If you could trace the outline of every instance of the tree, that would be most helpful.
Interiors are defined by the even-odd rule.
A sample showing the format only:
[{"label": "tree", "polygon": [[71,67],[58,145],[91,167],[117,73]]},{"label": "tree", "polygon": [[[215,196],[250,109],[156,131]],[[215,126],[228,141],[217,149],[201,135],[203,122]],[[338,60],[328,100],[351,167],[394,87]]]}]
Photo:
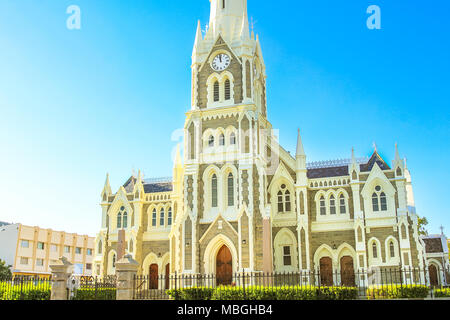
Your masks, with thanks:
[{"label": "tree", "polygon": [[0,278],[7,278],[12,276],[11,269],[10,271],[11,266],[10,265],[6,265],[6,262],[0,259]]},{"label": "tree", "polygon": [[420,235],[427,236],[428,234],[428,232],[425,227],[426,226],[428,225],[428,221],[427,221],[426,217],[420,218],[419,216],[418,221],[419,236]]}]

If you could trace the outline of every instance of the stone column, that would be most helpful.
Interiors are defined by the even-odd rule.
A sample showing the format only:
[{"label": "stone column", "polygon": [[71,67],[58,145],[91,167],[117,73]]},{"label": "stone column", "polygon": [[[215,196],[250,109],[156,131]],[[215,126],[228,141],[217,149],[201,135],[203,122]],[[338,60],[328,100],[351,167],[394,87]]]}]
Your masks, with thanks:
[{"label": "stone column", "polygon": [[73,264],[68,261],[66,257],[62,257],[56,264],[50,266],[52,274],[51,300],[68,300],[68,295],[67,282],[72,274],[73,268]]},{"label": "stone column", "polygon": [[133,259],[131,255],[127,254],[120,260],[116,264],[117,288],[116,300],[133,300],[133,287],[134,277],[137,273],[139,267],[139,263]]},{"label": "stone column", "polygon": [[270,217],[264,217],[263,222],[263,272],[268,273],[269,273],[273,272],[272,263],[272,241]]}]

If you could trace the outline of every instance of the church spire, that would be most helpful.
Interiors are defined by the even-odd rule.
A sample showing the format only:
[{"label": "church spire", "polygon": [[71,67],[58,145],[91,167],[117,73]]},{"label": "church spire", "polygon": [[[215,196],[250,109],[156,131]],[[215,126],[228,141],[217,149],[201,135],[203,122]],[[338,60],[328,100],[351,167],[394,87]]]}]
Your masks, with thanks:
[{"label": "church spire", "polygon": [[215,39],[220,33],[224,39],[231,42],[237,38],[248,39],[249,27],[247,11],[247,0],[210,0],[211,4],[210,19],[210,27],[213,31]]},{"label": "church spire", "polygon": [[300,129],[298,129],[297,149],[296,150],[296,162],[297,170],[306,170],[306,156],[303,145],[300,132]]},{"label": "church spire", "polygon": [[195,55],[199,47],[200,42],[203,40],[202,35],[201,27],[201,23],[199,19],[198,21],[197,30],[196,29],[196,34],[193,51],[193,56]]}]

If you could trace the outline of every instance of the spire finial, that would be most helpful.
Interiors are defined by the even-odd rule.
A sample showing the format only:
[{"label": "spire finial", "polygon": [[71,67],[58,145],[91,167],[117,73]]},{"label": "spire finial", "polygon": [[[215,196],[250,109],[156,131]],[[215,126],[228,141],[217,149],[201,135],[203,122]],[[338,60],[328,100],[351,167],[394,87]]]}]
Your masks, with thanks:
[{"label": "spire finial", "polygon": [[441,232],[441,235],[444,235],[444,228],[441,224],[440,228]]},{"label": "spire finial", "polygon": [[395,146],[395,161],[399,161],[401,160],[400,157],[398,148],[398,144],[396,141]]},{"label": "spire finial", "polygon": [[375,141],[373,143],[374,152],[377,152],[377,145]]},{"label": "spire finial", "polygon": [[298,138],[297,143],[296,156],[305,156],[305,154],[303,146],[301,137],[300,128],[298,128]]}]

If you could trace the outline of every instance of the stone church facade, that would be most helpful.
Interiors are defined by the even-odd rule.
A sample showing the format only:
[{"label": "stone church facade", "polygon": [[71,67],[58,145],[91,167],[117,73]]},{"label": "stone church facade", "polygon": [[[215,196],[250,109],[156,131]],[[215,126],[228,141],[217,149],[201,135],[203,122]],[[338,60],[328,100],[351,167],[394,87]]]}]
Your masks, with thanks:
[{"label": "stone church facade", "polygon": [[112,193],[108,177],[101,195],[102,225],[96,239],[94,272],[99,275],[114,274],[118,250],[119,230],[124,230],[127,251],[140,263],[139,274],[217,274],[225,284],[232,272],[285,272],[318,271],[322,273],[390,268],[427,268],[423,242],[419,237],[410,172],[398,151],[390,166],[375,150],[371,158],[357,159],[353,152],[350,160],[308,163],[299,130],[295,157],[280,146],[268,117],[266,98],[266,70],[259,38],[249,31],[246,0],[211,0],[211,16],[208,30],[203,37],[199,21],[192,57],[192,93],[191,110],[186,114],[183,158],[178,149],[172,179],[149,180],[138,174],[131,177],[116,193]]}]

